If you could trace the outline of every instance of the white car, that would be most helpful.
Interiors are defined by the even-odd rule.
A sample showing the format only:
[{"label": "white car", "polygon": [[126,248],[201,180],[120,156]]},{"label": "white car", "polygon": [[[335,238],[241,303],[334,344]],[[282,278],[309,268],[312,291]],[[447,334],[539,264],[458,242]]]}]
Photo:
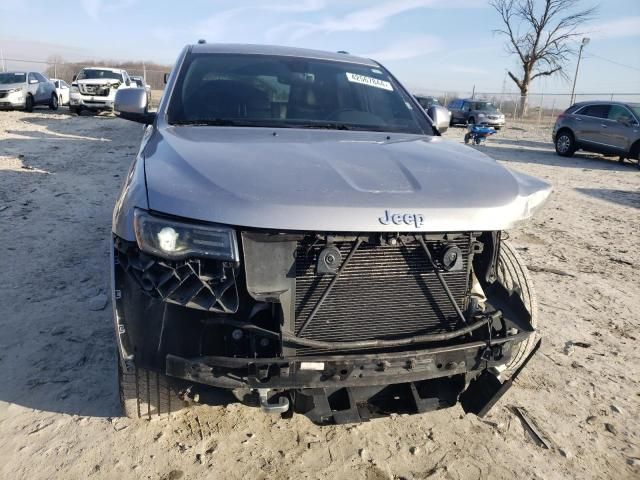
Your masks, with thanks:
[{"label": "white car", "polygon": [[59,105],[69,105],[70,99],[70,86],[63,80],[54,78],[50,78],[51,82],[53,82],[54,86],[55,86],[58,97],[58,101]]},{"label": "white car", "polygon": [[118,90],[130,88],[136,88],[125,69],[102,67],[85,67],[75,76],[70,89],[70,102],[69,107],[71,112],[78,114],[83,110],[101,111],[106,110],[113,110],[115,95]]},{"label": "white car", "polygon": [[40,105],[48,105],[50,109],[57,110],[58,106],[58,98],[53,83],[45,76],[39,72],[15,71],[13,72],[4,72],[0,73],[0,109],[23,109],[28,112],[33,111],[34,107]]}]

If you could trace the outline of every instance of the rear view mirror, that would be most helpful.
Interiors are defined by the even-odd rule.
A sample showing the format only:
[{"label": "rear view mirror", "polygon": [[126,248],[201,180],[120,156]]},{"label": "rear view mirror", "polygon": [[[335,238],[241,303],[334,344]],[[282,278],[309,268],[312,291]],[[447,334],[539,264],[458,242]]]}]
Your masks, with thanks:
[{"label": "rear view mirror", "polygon": [[148,112],[147,93],[144,88],[130,88],[118,90],[115,97],[114,105],[114,109],[119,116],[125,119],[145,124],[152,124],[155,118],[155,113]]},{"label": "rear view mirror", "polygon": [[427,113],[432,120],[436,128],[441,134],[447,131],[449,127],[450,121],[450,115],[449,111],[445,108],[441,106],[437,105],[432,105],[427,111]]}]

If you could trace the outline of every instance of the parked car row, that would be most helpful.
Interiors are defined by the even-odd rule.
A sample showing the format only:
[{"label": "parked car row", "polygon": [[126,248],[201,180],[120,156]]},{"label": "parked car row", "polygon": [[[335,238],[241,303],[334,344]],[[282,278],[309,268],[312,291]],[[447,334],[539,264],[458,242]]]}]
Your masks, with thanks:
[{"label": "parked car row", "polygon": [[[472,125],[476,124],[490,126],[498,130],[505,126],[506,122],[504,114],[489,101],[470,99],[455,99],[449,103],[447,107],[450,117],[450,126],[459,125]],[[440,104],[436,97],[430,96],[416,95],[415,97],[419,104],[426,110],[432,106]]]},{"label": "parked car row", "polygon": [[57,110],[60,105],[68,105],[71,112],[78,114],[84,110],[98,111],[107,110],[113,110],[115,95],[118,90],[129,88],[144,88],[150,98],[150,86],[146,85],[142,77],[130,77],[126,70],[106,67],[84,67],[78,74],[74,76],[71,85],[61,79],[49,78],[42,73],[30,71],[17,71],[0,73],[0,109],[21,109],[30,112],[37,106],[47,106],[53,110]]}]

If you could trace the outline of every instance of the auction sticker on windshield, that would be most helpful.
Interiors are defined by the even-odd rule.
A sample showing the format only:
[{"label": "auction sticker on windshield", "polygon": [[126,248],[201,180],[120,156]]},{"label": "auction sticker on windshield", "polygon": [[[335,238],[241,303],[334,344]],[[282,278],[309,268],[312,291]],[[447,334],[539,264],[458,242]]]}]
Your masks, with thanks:
[{"label": "auction sticker on windshield", "polygon": [[393,91],[393,88],[390,82],[362,75],[346,72],[347,79],[351,82],[356,83],[367,85],[372,87],[384,89],[384,90]]}]

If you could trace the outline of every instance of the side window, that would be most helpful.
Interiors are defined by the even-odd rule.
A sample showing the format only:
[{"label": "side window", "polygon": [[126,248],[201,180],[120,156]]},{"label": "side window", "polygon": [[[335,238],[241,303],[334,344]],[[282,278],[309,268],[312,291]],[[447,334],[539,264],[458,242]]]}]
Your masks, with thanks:
[{"label": "side window", "polygon": [[36,76],[35,77],[35,73],[31,72],[28,75],[28,83],[31,83],[33,79],[34,80],[38,80]]},{"label": "side window", "polygon": [[609,113],[610,105],[602,104],[592,105],[586,106],[582,109],[575,113],[576,114],[598,118],[607,118]]},{"label": "side window", "polygon": [[629,122],[633,119],[628,109],[622,106],[618,105],[611,105],[608,115],[608,119],[615,121]]}]

